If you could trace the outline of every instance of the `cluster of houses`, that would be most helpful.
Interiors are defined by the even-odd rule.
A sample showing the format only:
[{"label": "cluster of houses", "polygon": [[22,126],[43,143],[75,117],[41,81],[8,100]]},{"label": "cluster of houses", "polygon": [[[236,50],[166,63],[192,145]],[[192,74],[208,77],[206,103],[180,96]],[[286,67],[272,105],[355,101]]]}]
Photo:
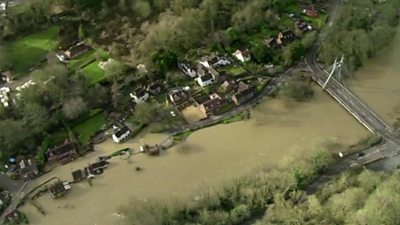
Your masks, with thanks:
[{"label": "cluster of houses", "polygon": [[[228,66],[232,64],[232,60],[224,56],[220,56],[217,54],[213,54],[209,56],[200,57],[202,58],[198,62],[196,69],[191,66],[187,61],[183,61],[178,63],[178,67],[184,74],[193,79],[197,82],[200,87],[205,87],[220,82],[221,80],[220,74],[217,69],[221,67]],[[251,60],[251,56],[250,51],[246,50],[243,51],[238,49],[232,54],[238,61],[243,62],[247,62]]]},{"label": "cluster of houses", "polygon": [[[180,62],[178,65],[180,69],[183,73],[196,81],[201,88],[211,85],[213,85],[214,89],[219,89],[223,91],[224,95],[214,90],[210,95],[202,91],[192,91],[190,87],[176,88],[170,91],[168,94],[169,101],[180,110],[194,103],[199,106],[201,113],[206,117],[220,114],[233,107],[233,104],[238,105],[244,104],[256,96],[256,88],[252,85],[246,84],[243,82],[238,82],[218,72],[218,68],[231,65],[233,62],[229,59],[223,56],[218,56],[216,53],[211,56],[202,57],[199,61],[195,70],[187,61]],[[238,50],[233,55],[239,62],[248,62],[251,58],[251,53],[247,50],[244,51]]]},{"label": "cluster of houses", "polygon": [[97,175],[99,175],[103,173],[105,169],[110,165],[109,161],[106,161],[111,157],[99,157],[99,159],[97,162],[91,163],[86,167],[82,169],[78,169],[73,171],[72,173],[72,177],[75,183],[80,182],[87,179],[91,179]]},{"label": "cluster of houses", "polygon": [[[110,163],[106,160],[109,158],[104,158],[100,157],[98,162],[92,163],[91,163],[86,167],[82,169],[74,170],[72,173],[73,181],[76,183],[80,182],[87,179],[91,179],[97,175],[102,174],[104,170],[108,167]],[[59,198],[63,196],[69,192],[72,188],[70,182],[66,181],[62,181],[58,180],[58,181],[47,187],[47,189],[50,194],[53,198]]]}]

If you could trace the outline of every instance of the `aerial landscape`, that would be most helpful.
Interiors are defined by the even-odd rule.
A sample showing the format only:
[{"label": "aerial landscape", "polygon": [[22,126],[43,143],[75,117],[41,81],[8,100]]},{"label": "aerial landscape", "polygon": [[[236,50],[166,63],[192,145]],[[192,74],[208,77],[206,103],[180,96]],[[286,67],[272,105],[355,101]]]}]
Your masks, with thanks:
[{"label": "aerial landscape", "polygon": [[321,225],[398,225],[400,220],[400,0],[0,0],[0,224],[65,225],[265,225],[273,224],[292,225],[306,224]]}]

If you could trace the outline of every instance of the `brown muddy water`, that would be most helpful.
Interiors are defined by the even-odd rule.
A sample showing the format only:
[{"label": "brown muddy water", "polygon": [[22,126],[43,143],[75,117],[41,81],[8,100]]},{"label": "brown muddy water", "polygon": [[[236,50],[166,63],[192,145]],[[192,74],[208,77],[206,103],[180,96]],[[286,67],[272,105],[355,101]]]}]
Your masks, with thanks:
[{"label": "brown muddy water", "polygon": [[[41,216],[36,209],[28,204],[22,208],[34,225],[107,225],[118,224],[119,219],[117,213],[120,206],[128,203],[131,198],[144,199],[159,199],[188,198],[238,177],[248,174],[252,171],[261,167],[272,166],[295,153],[319,146],[328,142],[340,143],[344,148],[367,135],[367,131],[327,95],[316,87],[316,97],[309,103],[289,103],[285,101],[276,99],[264,99],[252,112],[252,119],[226,125],[220,125],[198,131],[194,133],[182,144],[170,149],[158,158],[150,158],[145,155],[137,155],[128,160],[124,157],[112,159],[110,168],[94,180],[92,186],[84,182],[73,186],[72,191],[63,198],[55,200],[46,195],[38,199],[38,203],[47,211],[47,216]],[[71,180],[71,171],[84,166],[93,161],[100,155],[108,154],[125,147],[130,147],[136,149],[143,143],[152,144],[162,141],[166,135],[144,134],[125,144],[118,145],[109,140],[95,147],[96,152],[56,169],[52,172],[36,181],[40,182],[54,176]],[[144,171],[135,171],[136,166],[142,167]]]},{"label": "brown muddy water", "polygon": [[[28,204],[22,208],[33,225],[106,225],[119,224],[118,207],[129,203],[130,199],[181,199],[194,197],[197,193],[206,191],[240,176],[246,175],[259,168],[273,166],[291,155],[328,143],[340,144],[338,150],[345,149],[345,147],[368,135],[367,131],[354,119],[317,86],[315,98],[306,103],[291,103],[277,99],[264,99],[252,112],[252,119],[227,125],[220,125],[195,132],[183,143],[169,150],[156,159],[139,154],[130,158],[120,157],[112,159],[110,168],[103,174],[95,178],[92,186],[85,182],[73,185],[73,190],[63,198],[55,200],[46,194],[37,201],[46,211],[46,216],[40,215],[37,210]],[[371,61],[354,75],[355,79],[347,81],[349,87],[391,125],[400,114],[400,36],[399,34],[394,44]],[[115,144],[110,140],[96,146],[96,152],[61,167],[35,181],[38,183],[54,176],[71,181],[71,171],[85,166],[101,155],[108,154],[125,147],[137,149],[142,143],[154,144],[166,139],[165,135],[144,133],[140,136],[122,145]],[[144,169],[139,172],[134,169],[138,166]]]},{"label": "brown muddy water", "polygon": [[394,42],[379,54],[374,59],[367,62],[365,66],[355,73],[353,77],[355,79],[350,79],[351,89],[366,103],[374,109],[389,125],[393,125],[397,118],[400,117],[400,32],[398,32]]},{"label": "brown muddy water", "polygon": [[[182,144],[171,149],[158,158],[150,158],[144,155],[133,156],[130,161],[123,157],[112,159],[110,168],[93,180],[93,187],[86,183],[73,185],[71,192],[61,199],[54,200],[45,195],[37,201],[47,212],[47,216],[41,216],[33,207],[28,204],[22,208],[33,225],[107,225],[120,224],[117,214],[119,206],[128,204],[131,198],[146,199],[157,199],[190,198],[199,193],[220,185],[237,177],[245,175],[261,167],[273,166],[293,154],[310,149],[325,143],[339,143],[343,149],[368,134],[366,130],[331,98],[316,87],[316,94],[314,99],[307,103],[289,103],[276,99],[264,99],[252,112],[252,119],[227,125],[220,125],[195,132]],[[376,58],[355,74],[356,82],[350,82],[353,90],[380,115],[391,124],[400,113],[400,62],[400,34],[392,47],[384,51]],[[143,132],[142,136],[121,145],[114,144],[110,139],[96,147],[96,152],[61,167],[35,181],[40,182],[54,176],[70,180],[72,170],[82,167],[93,161],[100,155],[108,154],[116,150],[126,147],[137,149],[142,143],[153,144],[162,141],[166,136]],[[136,165],[142,167],[143,171],[135,172]]]}]

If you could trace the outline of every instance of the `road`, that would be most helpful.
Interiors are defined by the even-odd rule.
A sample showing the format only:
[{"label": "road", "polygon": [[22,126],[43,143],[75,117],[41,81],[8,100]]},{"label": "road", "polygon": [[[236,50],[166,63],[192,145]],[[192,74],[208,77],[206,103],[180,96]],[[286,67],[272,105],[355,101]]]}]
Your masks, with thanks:
[{"label": "road", "polygon": [[[310,186],[307,191],[312,193],[318,190],[319,186],[329,180],[334,176],[344,171],[352,168],[366,165],[380,160],[398,156],[400,152],[400,141],[399,134],[388,124],[381,118],[366,104],[342,84],[333,77],[332,77],[325,87],[326,91],[342,106],[365,127],[371,132],[381,137],[383,141],[377,146],[369,148],[357,153],[346,156],[335,165],[330,168],[325,174],[320,177],[312,184]],[[321,68],[316,57],[321,44],[325,38],[326,32],[321,32],[318,39],[311,48],[307,54],[304,61],[308,68],[312,73],[312,79],[322,87],[329,75],[328,72]],[[330,17],[327,29],[333,25],[336,19],[339,9],[340,11],[341,0],[337,0]],[[328,114],[326,118],[330,118]]]}]

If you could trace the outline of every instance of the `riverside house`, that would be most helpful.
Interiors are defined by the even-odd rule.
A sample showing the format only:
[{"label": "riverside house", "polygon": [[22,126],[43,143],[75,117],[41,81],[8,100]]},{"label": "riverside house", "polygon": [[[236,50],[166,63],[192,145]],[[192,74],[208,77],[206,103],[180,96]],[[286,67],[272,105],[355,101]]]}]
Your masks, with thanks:
[{"label": "riverside house", "polygon": [[65,182],[59,181],[53,184],[48,187],[48,190],[50,194],[53,198],[58,198],[64,196],[67,192],[71,190],[71,186],[68,181],[63,181]]},{"label": "riverside house", "polygon": [[207,101],[200,105],[200,109],[204,116],[209,116],[218,114],[230,103],[224,98],[214,98]]},{"label": "riverside house", "polygon": [[73,142],[66,140],[63,144],[50,149],[46,152],[47,161],[50,163],[59,162],[63,164],[65,164],[71,161],[72,161],[78,157],[78,154],[75,146]]},{"label": "riverside house", "polygon": [[117,131],[112,135],[112,139],[117,143],[120,143],[126,140],[130,137],[132,133],[130,129],[126,126],[125,125],[117,129]]},{"label": "riverside house", "polygon": [[239,88],[239,89],[232,97],[232,101],[237,105],[241,105],[247,102],[253,98],[256,94],[256,88],[253,86],[249,86],[245,85],[247,86],[243,88]]},{"label": "riverside house", "polygon": [[19,164],[20,171],[19,173],[21,178],[25,181],[26,181],[30,180],[36,177],[39,173],[39,171],[35,161],[32,159],[23,159],[25,160],[21,160]]}]

